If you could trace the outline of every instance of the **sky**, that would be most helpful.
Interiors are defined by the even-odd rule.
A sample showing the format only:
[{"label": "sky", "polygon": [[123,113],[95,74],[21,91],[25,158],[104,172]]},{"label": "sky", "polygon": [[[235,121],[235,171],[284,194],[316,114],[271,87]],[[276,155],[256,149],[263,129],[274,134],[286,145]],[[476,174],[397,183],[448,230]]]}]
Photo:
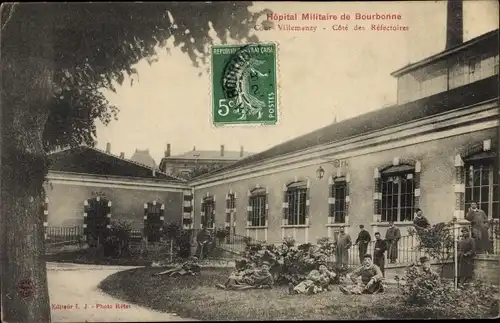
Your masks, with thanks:
[{"label": "sky", "polygon": [[[272,41],[278,43],[279,123],[275,125],[250,127],[246,126],[214,127],[211,122],[211,85],[208,73],[199,74],[204,68],[195,68],[188,57],[177,48],[170,48],[170,55],[162,48],[158,53],[159,61],[150,65],[144,61],[135,65],[139,75],[131,86],[128,79],[115,92],[104,91],[110,103],[119,107],[118,121],[112,121],[107,127],[97,122],[97,147],[105,150],[107,142],[111,143],[111,153],[118,155],[123,151],[126,158],[130,158],[136,149],[148,149],[158,164],[164,154],[167,143],[171,144],[172,155],[181,154],[196,147],[197,150],[219,150],[222,144],[226,150],[238,151],[242,145],[246,151],[255,153],[332,123],[335,118],[340,121],[396,103],[396,79],[389,74],[406,65],[445,50],[446,1],[402,1],[397,3],[381,2],[318,2],[314,3],[294,2],[267,2],[253,3],[252,11],[268,8],[277,13],[320,13],[343,14],[400,13],[402,20],[384,23],[409,26],[409,30],[396,32],[352,31],[355,24],[369,27],[371,22],[348,20],[349,31],[331,31],[331,25],[346,22],[320,21],[282,21],[281,24],[305,25],[318,26],[317,32],[277,30],[261,31],[253,31],[261,41]],[[499,27],[499,21],[497,0],[464,0],[464,42]],[[212,31],[212,37],[216,44],[220,42]]]}]

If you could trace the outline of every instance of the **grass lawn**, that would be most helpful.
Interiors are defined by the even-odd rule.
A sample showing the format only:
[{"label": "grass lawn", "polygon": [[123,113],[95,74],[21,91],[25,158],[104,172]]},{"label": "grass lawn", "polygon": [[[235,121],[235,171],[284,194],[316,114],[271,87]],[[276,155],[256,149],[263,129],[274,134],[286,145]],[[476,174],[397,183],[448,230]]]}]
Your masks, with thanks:
[{"label": "grass lawn", "polygon": [[226,291],[215,288],[215,284],[225,282],[231,270],[227,268],[218,268],[202,269],[201,276],[180,277],[176,278],[163,276],[157,277],[152,277],[153,273],[163,270],[160,268],[141,268],[120,272],[110,276],[100,283],[99,287],[105,292],[119,299],[161,311],[173,312],[183,317],[201,320],[299,320],[307,319],[314,320],[343,319],[383,319],[373,311],[380,299],[390,297],[395,294],[394,287],[388,289],[384,295],[344,295],[338,290],[338,286],[332,286],[334,290],[314,295],[288,295],[288,290],[286,286],[278,286],[271,290]]}]

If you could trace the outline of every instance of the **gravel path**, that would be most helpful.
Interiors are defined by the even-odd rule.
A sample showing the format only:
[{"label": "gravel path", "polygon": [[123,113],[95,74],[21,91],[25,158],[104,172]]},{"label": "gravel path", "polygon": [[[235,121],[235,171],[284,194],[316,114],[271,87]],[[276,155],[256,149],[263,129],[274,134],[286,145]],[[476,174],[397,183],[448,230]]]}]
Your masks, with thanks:
[{"label": "gravel path", "polygon": [[106,277],[116,272],[138,267],[84,265],[74,264],[47,263],[49,292],[50,295],[52,322],[133,322],[172,321],[189,321],[179,317],[172,313],[160,312],[115,299],[97,288],[98,284]]}]

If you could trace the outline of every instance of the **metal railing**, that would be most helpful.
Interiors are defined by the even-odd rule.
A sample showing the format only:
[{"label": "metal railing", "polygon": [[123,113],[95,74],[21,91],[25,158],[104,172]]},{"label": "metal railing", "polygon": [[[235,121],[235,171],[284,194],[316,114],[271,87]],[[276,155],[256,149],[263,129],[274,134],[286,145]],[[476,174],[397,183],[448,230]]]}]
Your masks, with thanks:
[{"label": "metal railing", "polygon": [[[425,252],[426,248],[418,248],[422,244],[417,236],[418,232],[412,235],[406,235],[401,237],[397,244],[397,256],[393,265],[408,265],[419,261],[420,257],[430,255]],[[488,239],[484,239],[482,243],[476,243],[476,255],[500,255],[500,223],[497,219],[489,222],[488,235]],[[474,239],[477,230],[473,230],[470,224],[457,224],[452,228],[446,229],[450,238],[458,243],[462,235],[462,228],[467,228]],[[455,245],[453,242],[446,245],[436,245],[435,249],[440,249],[439,259],[446,261],[454,261]],[[359,246],[353,246],[347,252],[347,260],[342,263],[350,267],[360,265],[360,251]],[[374,255],[374,251],[375,241],[370,241],[367,246],[366,254]],[[390,266],[389,249],[385,253],[385,264]],[[329,257],[329,261],[336,263],[337,261],[335,254]]]},{"label": "metal railing", "polygon": [[46,236],[46,244],[49,245],[79,243],[83,236],[83,228],[79,226],[72,227],[47,227],[45,232]]}]

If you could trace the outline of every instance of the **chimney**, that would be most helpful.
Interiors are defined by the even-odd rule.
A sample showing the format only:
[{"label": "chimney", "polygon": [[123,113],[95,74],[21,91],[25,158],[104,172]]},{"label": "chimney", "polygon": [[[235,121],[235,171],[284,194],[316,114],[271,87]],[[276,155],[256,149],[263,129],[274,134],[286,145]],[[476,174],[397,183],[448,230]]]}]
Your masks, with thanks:
[{"label": "chimney", "polygon": [[448,0],[447,7],[447,14],[446,37],[446,50],[461,44],[463,43],[463,0]]},{"label": "chimney", "polygon": [[164,154],[164,157],[170,157],[171,153],[171,147],[170,142],[168,145],[167,143],[167,148]]},{"label": "chimney", "polygon": [[110,154],[111,152],[111,144],[108,142],[106,146],[106,153]]},{"label": "chimney", "polygon": [[240,148],[240,157],[243,157],[244,152],[244,148],[242,145]]},{"label": "chimney", "polygon": [[221,156],[224,156],[224,145],[222,145],[220,146]]},{"label": "chimney", "polygon": [[124,153],[125,152],[121,152],[120,154],[120,158],[124,159],[125,158]]}]

